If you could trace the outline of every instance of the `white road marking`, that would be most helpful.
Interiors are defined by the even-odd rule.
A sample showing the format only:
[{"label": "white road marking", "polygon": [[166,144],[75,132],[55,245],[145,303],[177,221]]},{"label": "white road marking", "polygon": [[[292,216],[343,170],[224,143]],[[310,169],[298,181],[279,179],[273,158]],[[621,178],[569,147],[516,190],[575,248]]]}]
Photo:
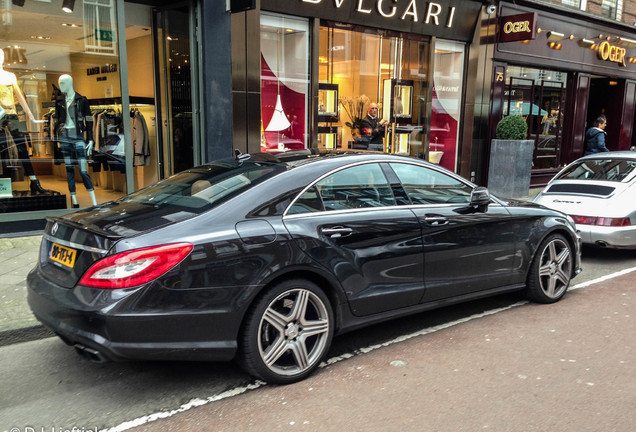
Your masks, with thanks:
[{"label": "white road marking", "polygon": [[[140,417],[120,424],[111,428],[102,430],[101,432],[122,432],[135,427],[161,419],[167,418],[194,408],[241,394],[267,385],[264,381],[257,380],[252,383],[202,399],[196,398],[173,410],[159,412]],[[407,335],[403,335],[386,342],[365,347],[351,353],[347,353],[328,359],[318,367],[325,367],[360,354],[365,354],[378,349],[408,340],[415,337],[432,333],[477,319],[492,315],[527,304],[529,301],[520,301],[508,306],[487,311],[440,325],[427,328]],[[583,288],[634,272],[636,267],[633,267],[578,284],[568,289],[574,290]],[[594,383],[585,383],[591,387]]]}]

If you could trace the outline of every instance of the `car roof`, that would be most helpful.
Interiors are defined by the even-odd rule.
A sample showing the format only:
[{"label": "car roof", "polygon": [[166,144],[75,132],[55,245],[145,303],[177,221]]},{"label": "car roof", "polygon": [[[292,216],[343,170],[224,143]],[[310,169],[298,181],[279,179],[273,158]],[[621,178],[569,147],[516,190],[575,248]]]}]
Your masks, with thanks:
[{"label": "car roof", "polygon": [[329,161],[333,162],[334,166],[348,164],[357,159],[367,162],[392,160],[413,161],[428,164],[425,160],[407,156],[387,154],[382,152],[372,151],[339,149],[337,150],[313,149],[275,153],[262,153],[239,154],[234,158],[227,158],[211,161],[203,165],[190,169],[195,170],[219,163],[234,163],[238,162],[251,163],[258,163],[262,162],[276,164],[285,164],[289,169],[304,166],[318,162],[324,163]]},{"label": "car roof", "polygon": [[594,153],[582,157],[576,160],[591,159],[632,159],[636,160],[636,151],[612,151],[610,152]]}]

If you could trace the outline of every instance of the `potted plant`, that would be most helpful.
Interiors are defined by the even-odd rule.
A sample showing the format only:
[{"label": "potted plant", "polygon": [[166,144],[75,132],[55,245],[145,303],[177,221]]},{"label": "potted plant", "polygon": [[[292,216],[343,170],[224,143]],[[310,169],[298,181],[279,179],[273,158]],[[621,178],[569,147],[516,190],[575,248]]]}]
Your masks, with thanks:
[{"label": "potted plant", "polygon": [[528,126],[525,118],[518,115],[511,115],[504,117],[496,126],[496,137],[491,143],[488,185],[489,191],[496,196],[503,198],[521,199],[527,197],[529,193],[530,181],[534,149],[534,141],[527,139]]},{"label": "potted plant", "polygon": [[527,135],[528,126],[526,120],[522,116],[516,115],[511,115],[503,118],[496,126],[496,139],[505,140],[525,140]]}]

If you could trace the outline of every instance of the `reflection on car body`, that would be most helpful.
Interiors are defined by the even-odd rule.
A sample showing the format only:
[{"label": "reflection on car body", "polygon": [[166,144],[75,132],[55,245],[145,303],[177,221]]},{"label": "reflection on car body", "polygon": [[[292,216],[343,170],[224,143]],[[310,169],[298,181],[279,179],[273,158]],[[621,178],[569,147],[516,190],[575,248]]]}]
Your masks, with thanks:
[{"label": "reflection on car body", "polygon": [[[115,201],[47,221],[38,264],[28,276],[28,301],[36,317],[82,354],[96,360],[155,359],[220,360],[236,359],[249,373],[270,382],[290,383],[308,376],[326,355],[334,335],[384,320],[497,293],[522,290],[534,300],[547,303],[560,300],[580,268],[579,240],[571,220],[561,213],[528,203],[506,204],[453,173],[417,159],[380,154],[313,154],[309,152],[275,156],[258,154],[217,161],[188,170]],[[76,252],[74,264],[57,262],[50,252],[53,243]]]}]

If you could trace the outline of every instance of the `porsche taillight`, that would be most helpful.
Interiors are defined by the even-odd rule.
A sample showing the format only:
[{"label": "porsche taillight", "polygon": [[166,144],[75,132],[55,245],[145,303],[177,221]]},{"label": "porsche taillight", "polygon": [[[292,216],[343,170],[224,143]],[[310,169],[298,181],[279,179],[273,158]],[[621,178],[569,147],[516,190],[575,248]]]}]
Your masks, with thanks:
[{"label": "porsche taillight", "polygon": [[608,218],[602,217],[580,216],[572,216],[572,218],[576,224],[589,225],[603,226],[612,227],[619,227],[630,226],[631,222],[629,218]]},{"label": "porsche taillight", "polygon": [[189,243],[175,243],[132,250],[105,257],[92,265],[81,278],[78,284],[90,287],[106,289],[114,289],[135,287],[151,281],[163,275],[180,263],[191,252],[193,245]]}]

